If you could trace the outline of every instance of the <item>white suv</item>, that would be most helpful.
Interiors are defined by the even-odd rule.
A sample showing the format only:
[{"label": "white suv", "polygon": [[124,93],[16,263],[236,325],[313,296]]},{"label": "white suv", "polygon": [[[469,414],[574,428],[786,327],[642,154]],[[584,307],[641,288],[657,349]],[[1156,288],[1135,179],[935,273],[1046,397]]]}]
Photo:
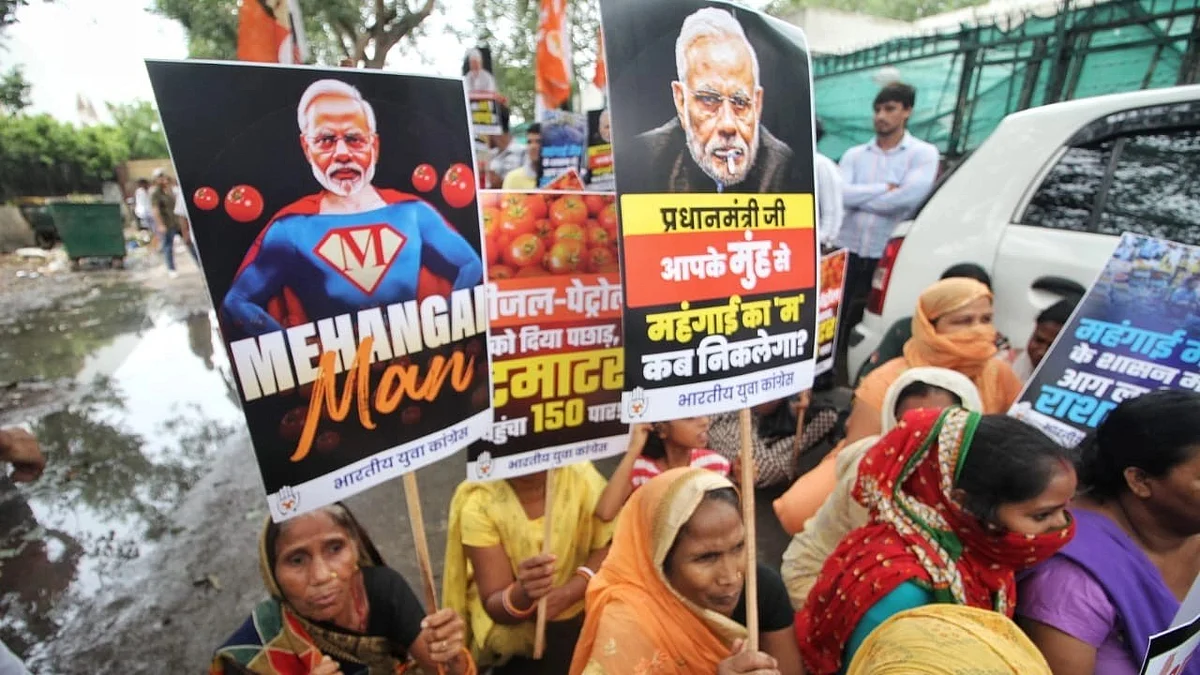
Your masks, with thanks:
[{"label": "white suv", "polygon": [[1037,313],[1064,295],[1084,292],[1114,250],[1118,235],[1126,230],[1200,246],[1200,85],[1135,92],[1078,100],[1041,107],[1009,115],[970,157],[944,178],[914,218],[897,226],[876,272],[866,314],[850,336],[850,374],[854,375],[895,321],[913,314],[920,292],[937,280],[945,269],[957,263],[973,262],[988,270],[994,282],[996,327],[1022,348],[1033,328]]}]

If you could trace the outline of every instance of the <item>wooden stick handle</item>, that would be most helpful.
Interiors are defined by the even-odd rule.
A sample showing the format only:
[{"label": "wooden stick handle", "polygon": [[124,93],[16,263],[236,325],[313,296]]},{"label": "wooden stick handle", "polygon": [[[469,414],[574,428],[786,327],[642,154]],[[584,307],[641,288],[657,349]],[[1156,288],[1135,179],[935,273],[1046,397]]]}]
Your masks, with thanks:
[{"label": "wooden stick handle", "polygon": [[[552,554],[551,542],[552,536],[552,508],[556,471],[552,469],[546,472],[545,499],[543,516],[544,526],[544,534],[542,554]],[[534,650],[533,659],[540,659],[544,656],[546,624],[548,620],[547,611],[547,599],[545,596],[539,600],[537,612]]]},{"label": "wooden stick handle", "polygon": [[746,560],[744,597],[746,609],[747,647],[748,651],[758,651],[759,647],[757,580],[757,571],[755,503],[755,469],[752,438],[753,433],[751,411],[747,408],[740,411],[741,431],[741,450],[740,454],[741,470],[740,486],[746,541]]},{"label": "wooden stick handle", "polygon": [[438,609],[438,600],[434,582],[433,572],[423,518],[418,485],[415,472],[410,472],[403,475],[403,482],[409,518],[423,586],[427,614],[434,614]]}]

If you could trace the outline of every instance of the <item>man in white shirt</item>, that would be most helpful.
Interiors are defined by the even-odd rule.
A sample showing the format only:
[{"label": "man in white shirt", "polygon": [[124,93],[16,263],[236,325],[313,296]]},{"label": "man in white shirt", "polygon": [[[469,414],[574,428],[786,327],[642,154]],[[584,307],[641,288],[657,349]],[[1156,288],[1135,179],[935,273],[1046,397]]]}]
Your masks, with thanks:
[{"label": "man in white shirt", "polygon": [[150,182],[143,178],[137,180],[137,187],[134,192],[133,207],[135,218],[137,219],[139,228],[153,232],[155,229],[150,200]]},{"label": "man in white shirt", "polygon": [[843,182],[845,214],[837,242],[850,251],[846,280],[845,305],[840,328],[839,353],[847,347],[850,331],[862,319],[876,267],[897,224],[912,216],[931,191],[939,168],[940,154],[936,147],[912,136],[906,128],[915,103],[916,92],[912,86],[897,81],[883,87],[874,101],[874,128],[877,135],[871,142],[850,148],[839,161]]},{"label": "man in white shirt", "polygon": [[483,68],[483,59],[482,52],[478,49],[473,48],[468,53],[468,71],[464,77],[469,93],[497,93],[497,86],[493,75]]},{"label": "man in white shirt", "polygon": [[[818,229],[821,245],[827,249],[835,248],[844,215],[842,179],[838,165],[829,158],[814,149],[814,174],[817,197]],[[815,139],[818,144],[824,135],[821,120],[815,119]]]},{"label": "man in white shirt", "polygon": [[489,137],[488,142],[491,152],[491,158],[488,164],[488,186],[494,189],[499,189],[502,185],[504,179],[509,173],[525,164],[527,150],[526,146],[515,142],[510,133],[510,119],[507,107],[502,106],[499,111],[500,116],[501,134]]}]

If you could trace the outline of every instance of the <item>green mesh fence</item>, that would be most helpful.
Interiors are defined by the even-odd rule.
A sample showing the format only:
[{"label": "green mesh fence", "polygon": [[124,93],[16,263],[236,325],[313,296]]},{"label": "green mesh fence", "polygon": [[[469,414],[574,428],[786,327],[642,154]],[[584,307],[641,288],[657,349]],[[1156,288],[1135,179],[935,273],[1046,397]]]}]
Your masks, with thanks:
[{"label": "green mesh fence", "polygon": [[1056,16],[1030,16],[1010,29],[992,26],[966,28],[956,33],[897,39],[852,53],[817,57],[814,61],[816,109],[826,131],[820,150],[835,159],[850,147],[872,138],[872,101],[882,83],[896,78],[915,86],[919,95],[909,127],[915,135],[936,144],[947,158],[958,158],[979,145],[1006,115],[1023,109],[1070,99],[1197,82],[1200,78],[1200,0],[1116,0],[1087,7],[1072,8],[1069,2]]}]

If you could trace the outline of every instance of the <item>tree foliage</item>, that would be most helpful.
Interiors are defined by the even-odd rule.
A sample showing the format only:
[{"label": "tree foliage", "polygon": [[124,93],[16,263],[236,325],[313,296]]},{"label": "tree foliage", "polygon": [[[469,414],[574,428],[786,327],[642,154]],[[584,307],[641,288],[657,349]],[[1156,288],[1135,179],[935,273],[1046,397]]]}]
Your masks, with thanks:
[{"label": "tree foliage", "polygon": [[[336,65],[346,58],[371,68],[382,68],[389,52],[404,40],[412,41],[421,34],[421,25],[435,10],[436,0],[299,0],[310,51],[310,61],[327,65]],[[238,18],[238,0],[154,0],[154,11],[181,23],[188,36],[190,57],[231,60],[236,58]]]},{"label": "tree foliage", "polygon": [[129,149],[129,159],[163,159],[169,156],[166,138],[160,124],[158,113],[154,106],[146,101],[137,101],[132,103],[122,104],[108,104],[108,109],[116,127],[122,134]]},{"label": "tree foliage", "polygon": [[806,8],[826,8],[867,14],[904,21],[910,21],[958,9],[984,4],[989,0],[776,0],[769,6],[768,11],[777,16],[785,16],[791,11]]},{"label": "tree foliage", "polygon": [[[473,30],[475,39],[491,48],[493,73],[513,112],[527,119],[533,119],[535,92],[535,63],[540,2],[536,0],[474,0]],[[600,17],[597,0],[567,0],[567,17],[570,25],[574,74],[573,89],[577,93],[580,81],[590,81],[594,72]]]},{"label": "tree foliage", "polygon": [[129,158],[129,149],[124,134],[117,127],[99,125],[77,128],[71,124],[58,121],[47,114],[33,116],[19,115],[0,117],[0,197],[63,195],[73,193],[99,193],[103,182],[115,179],[115,167]]},{"label": "tree foliage", "polygon": [[22,111],[31,105],[30,94],[33,86],[24,76],[23,68],[19,66],[14,66],[0,77],[0,111],[11,115]]}]

